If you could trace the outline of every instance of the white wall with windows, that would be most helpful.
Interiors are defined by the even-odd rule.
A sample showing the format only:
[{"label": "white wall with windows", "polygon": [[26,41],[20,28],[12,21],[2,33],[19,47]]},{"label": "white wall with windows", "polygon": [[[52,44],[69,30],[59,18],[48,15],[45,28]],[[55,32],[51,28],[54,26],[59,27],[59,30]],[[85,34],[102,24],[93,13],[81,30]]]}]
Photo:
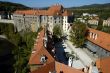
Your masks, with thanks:
[{"label": "white wall with windows", "polygon": [[64,34],[68,34],[70,25],[68,22],[68,16],[63,16],[63,30]]}]

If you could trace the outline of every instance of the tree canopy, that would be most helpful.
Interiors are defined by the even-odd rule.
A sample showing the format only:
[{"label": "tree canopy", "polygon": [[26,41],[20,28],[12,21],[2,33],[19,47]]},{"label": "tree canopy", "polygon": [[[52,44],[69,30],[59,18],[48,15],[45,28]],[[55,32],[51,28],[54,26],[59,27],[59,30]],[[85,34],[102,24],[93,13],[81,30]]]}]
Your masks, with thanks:
[{"label": "tree canopy", "polygon": [[103,20],[101,19],[99,19],[98,26],[97,25],[97,30],[102,30],[103,26]]},{"label": "tree canopy", "polygon": [[31,52],[31,50],[34,44],[34,40],[37,36],[37,34],[41,29],[42,31],[42,28],[39,29],[38,32],[33,32],[29,31],[31,32],[26,32],[22,34],[21,34],[18,32],[14,32],[14,25],[13,24],[1,23],[0,24],[0,35],[4,35],[8,38],[8,42],[9,41],[17,47],[15,48],[13,48],[12,52],[14,56],[16,62],[15,63],[14,65],[13,63],[14,68],[14,72],[17,73],[28,73],[29,72],[29,68],[28,63]]},{"label": "tree canopy", "polygon": [[53,35],[54,35],[58,38],[60,38],[62,35],[62,31],[60,25],[55,25],[53,29]]},{"label": "tree canopy", "polygon": [[72,30],[70,32],[70,41],[75,45],[77,46],[75,47],[80,47],[84,44],[86,31],[86,24],[78,22],[75,22],[73,26],[72,25]]}]

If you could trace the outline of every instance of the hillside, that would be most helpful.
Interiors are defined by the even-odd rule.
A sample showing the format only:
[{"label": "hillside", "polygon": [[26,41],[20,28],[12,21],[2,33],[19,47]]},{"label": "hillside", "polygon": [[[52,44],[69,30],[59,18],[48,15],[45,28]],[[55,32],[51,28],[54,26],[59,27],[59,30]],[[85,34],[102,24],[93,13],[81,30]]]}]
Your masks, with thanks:
[{"label": "hillside", "polygon": [[76,16],[78,17],[83,13],[87,13],[100,15],[98,16],[102,19],[106,19],[110,17],[110,3],[105,3],[107,4],[98,4],[86,5],[78,7],[73,7],[67,8],[68,10],[73,11]]},{"label": "hillside", "polygon": [[110,9],[110,3],[106,3],[104,4],[96,4],[86,5],[78,7],[71,7],[68,9],[92,9],[90,8],[94,9],[92,8],[96,9],[100,8],[105,9]]},{"label": "hillside", "polygon": [[26,9],[30,9],[31,8],[18,3],[14,3],[10,2],[0,1],[0,11],[5,11],[12,12],[16,10]]}]

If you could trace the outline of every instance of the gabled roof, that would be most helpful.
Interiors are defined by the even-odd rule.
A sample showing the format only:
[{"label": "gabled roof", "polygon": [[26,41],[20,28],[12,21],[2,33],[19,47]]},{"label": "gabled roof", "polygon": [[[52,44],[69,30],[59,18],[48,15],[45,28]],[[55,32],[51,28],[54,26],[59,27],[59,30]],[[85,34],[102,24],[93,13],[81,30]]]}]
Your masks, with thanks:
[{"label": "gabled roof", "polygon": [[47,64],[51,62],[55,60],[54,59],[49,53],[46,49],[43,44],[44,33],[44,29],[43,29],[38,36],[38,38],[35,44],[36,44],[34,47],[33,51],[35,52],[33,54],[32,52],[29,62],[29,64],[42,64],[40,61],[41,56],[44,55],[47,57],[46,65]]},{"label": "gabled roof", "polygon": [[64,8],[63,7],[63,6],[59,4],[54,4],[56,5],[52,5],[48,10],[50,11],[54,10],[55,11],[59,11]]},{"label": "gabled roof", "polygon": [[63,14],[61,15],[65,16],[69,16],[73,15],[73,13],[66,10],[65,10]]},{"label": "gabled roof", "polygon": [[[34,65],[42,65],[40,68],[33,71],[30,73],[49,73],[49,71],[52,72],[60,73],[58,72],[63,71],[65,73],[83,73],[83,72],[74,68],[70,67],[67,66],[69,65],[65,65],[59,62],[55,61],[55,60],[43,45],[44,30],[44,28],[40,33],[38,38],[35,44],[37,44],[33,47],[35,48],[33,49],[35,52],[31,54],[31,55],[29,62],[30,65],[36,64]],[[40,59],[42,55],[45,55],[47,58],[47,60],[43,65],[40,61]]]},{"label": "gabled roof", "polygon": [[33,15],[47,15],[47,13],[48,15],[47,10],[40,10],[36,9],[38,10],[18,10],[13,13],[16,14],[20,14]]},{"label": "gabled roof", "polygon": [[49,63],[54,61],[54,59],[49,53],[46,49],[47,48],[41,48],[40,50],[36,51],[35,55],[30,58],[29,63],[30,64],[38,64],[36,65],[41,64],[42,64],[40,61],[41,56],[44,55],[47,57],[47,60],[45,64],[49,64]]},{"label": "gabled roof", "polygon": [[64,9],[62,5],[56,4],[57,5],[53,5],[47,10],[38,10],[40,9],[34,10],[18,10],[13,13],[15,14],[19,14],[32,15],[42,15],[55,16],[60,15],[63,16],[61,15],[65,16],[66,15],[67,16],[72,14],[66,10],[65,11],[64,13]]},{"label": "gabled roof", "polygon": [[62,14],[63,6],[62,5],[56,4],[57,5],[52,5],[48,10],[48,15],[61,15]]},{"label": "gabled roof", "polygon": [[83,72],[78,69],[77,69],[70,67],[69,66],[59,62],[55,61],[55,65],[56,73],[60,73],[62,71],[64,73],[85,73]]},{"label": "gabled roof", "polygon": [[107,57],[99,59],[96,61],[96,67],[97,65],[98,69],[100,69],[102,73],[110,73],[110,57]]},{"label": "gabled roof", "polygon": [[55,62],[50,62],[52,63],[47,64],[44,66],[38,69],[31,72],[32,73],[49,73],[50,70],[51,72],[55,71]]},{"label": "gabled roof", "polygon": [[65,65],[59,62],[55,61],[53,62],[52,62],[46,65],[41,68],[31,72],[32,73],[49,73],[49,70],[51,72],[60,73],[62,71],[64,73],[85,73],[77,69],[70,67],[67,65]]},{"label": "gabled roof", "polygon": [[110,51],[110,42],[109,37],[110,39],[110,34],[100,31],[90,28],[88,28],[88,32],[91,32],[97,34],[97,39],[96,40],[92,38],[90,38],[89,34],[87,37],[88,40],[101,47],[106,50]]}]

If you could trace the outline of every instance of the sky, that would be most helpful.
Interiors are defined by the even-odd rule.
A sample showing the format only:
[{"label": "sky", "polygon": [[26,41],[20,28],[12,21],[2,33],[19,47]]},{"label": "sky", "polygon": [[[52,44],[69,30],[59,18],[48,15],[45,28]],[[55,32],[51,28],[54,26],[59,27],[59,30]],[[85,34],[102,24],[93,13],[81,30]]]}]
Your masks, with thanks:
[{"label": "sky", "polygon": [[61,4],[65,7],[75,7],[80,6],[93,4],[97,4],[110,3],[110,0],[0,0],[1,1],[6,1],[18,3],[23,4],[30,7],[45,7],[50,6],[57,3]]}]

